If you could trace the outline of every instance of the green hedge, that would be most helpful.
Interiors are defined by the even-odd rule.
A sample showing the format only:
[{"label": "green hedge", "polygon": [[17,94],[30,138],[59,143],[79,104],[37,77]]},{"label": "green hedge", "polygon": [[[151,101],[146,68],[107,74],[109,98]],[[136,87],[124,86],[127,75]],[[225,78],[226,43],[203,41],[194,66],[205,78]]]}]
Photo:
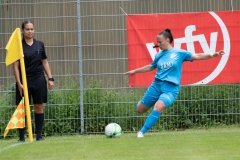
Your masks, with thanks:
[{"label": "green hedge", "polygon": [[[238,124],[240,121],[240,90],[239,85],[218,85],[214,86],[183,86],[177,100],[169,109],[165,110],[157,124],[151,129],[156,131],[167,130],[186,129],[196,127],[208,127],[213,126]],[[142,126],[146,118],[151,111],[144,114],[136,114],[135,109],[136,103],[141,99],[146,89],[144,88],[137,88],[117,89],[113,87],[104,89],[101,82],[91,80],[84,88],[83,95],[84,113],[84,133],[104,133],[104,128],[108,123],[113,122],[120,124],[125,133],[139,130]],[[46,136],[67,134],[73,134],[80,133],[81,129],[80,108],[80,97],[79,84],[76,82],[71,82],[71,85],[65,86],[61,88],[49,91],[48,102],[45,107],[45,118],[44,133]],[[14,99],[14,85],[12,85],[9,90],[9,94],[5,94],[0,103],[0,111],[1,115],[0,128],[0,132],[3,133],[9,119],[15,110]],[[10,136],[17,136],[17,130],[9,132]],[[31,113],[33,121],[33,109]],[[34,123],[32,123],[33,127],[34,130]]]}]

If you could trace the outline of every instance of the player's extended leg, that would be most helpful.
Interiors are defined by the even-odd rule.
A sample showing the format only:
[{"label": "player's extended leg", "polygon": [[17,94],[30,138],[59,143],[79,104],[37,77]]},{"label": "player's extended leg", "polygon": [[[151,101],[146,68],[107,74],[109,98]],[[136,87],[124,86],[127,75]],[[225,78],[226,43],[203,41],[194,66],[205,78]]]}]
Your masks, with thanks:
[{"label": "player's extended leg", "polygon": [[[159,82],[159,83],[154,81],[152,85],[148,88],[148,90],[138,106],[137,111],[141,113],[143,113],[145,112],[154,105],[154,108],[146,120],[144,125],[140,131],[138,132],[137,137],[144,137],[144,134],[155,125],[164,109],[169,107],[176,99],[178,95],[180,88],[180,86],[169,82]],[[145,107],[141,105],[143,104],[142,103],[146,105]],[[148,105],[148,109],[146,108]]]},{"label": "player's extended leg", "polygon": [[138,132],[137,137],[141,138],[149,129],[153,127],[158,120],[160,116],[162,111],[166,108],[164,103],[162,101],[158,100],[155,105],[154,108],[146,120],[144,125],[140,131]]},{"label": "player's extended leg", "polygon": [[137,103],[136,110],[138,113],[143,113],[147,112],[150,108],[151,107],[148,107],[141,103],[141,101],[140,101]]},{"label": "player's extended leg", "polygon": [[44,122],[44,115],[43,110],[44,104],[34,104],[35,115],[35,119],[36,133],[36,139],[37,141],[44,140],[42,137],[42,130]]},{"label": "player's extended leg", "polygon": [[[157,104],[158,99],[161,94],[161,89],[160,91],[161,85],[160,83],[153,82],[151,86],[150,86],[140,102],[138,102],[136,110],[139,113],[143,113],[147,112],[150,108],[156,104]],[[158,119],[160,115],[160,113],[154,110],[153,110],[151,114],[150,114],[146,120],[144,125],[141,130],[137,133],[137,137],[143,137],[143,134],[155,124]]]}]

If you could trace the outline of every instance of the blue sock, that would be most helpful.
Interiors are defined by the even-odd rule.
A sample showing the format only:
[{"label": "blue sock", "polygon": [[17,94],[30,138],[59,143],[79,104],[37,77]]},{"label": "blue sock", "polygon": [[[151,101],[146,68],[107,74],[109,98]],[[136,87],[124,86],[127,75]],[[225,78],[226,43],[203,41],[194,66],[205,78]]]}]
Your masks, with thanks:
[{"label": "blue sock", "polygon": [[151,128],[153,127],[158,120],[161,114],[161,113],[156,110],[153,110],[146,120],[144,125],[140,131],[141,132],[144,134],[145,133]]}]

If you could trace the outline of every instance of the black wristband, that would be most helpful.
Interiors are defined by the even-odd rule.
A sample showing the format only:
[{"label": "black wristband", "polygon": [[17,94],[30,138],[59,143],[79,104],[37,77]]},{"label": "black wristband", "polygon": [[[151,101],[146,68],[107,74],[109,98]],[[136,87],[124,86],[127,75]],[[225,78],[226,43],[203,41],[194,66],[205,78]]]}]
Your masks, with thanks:
[{"label": "black wristband", "polygon": [[54,78],[48,78],[49,81],[54,81]]}]

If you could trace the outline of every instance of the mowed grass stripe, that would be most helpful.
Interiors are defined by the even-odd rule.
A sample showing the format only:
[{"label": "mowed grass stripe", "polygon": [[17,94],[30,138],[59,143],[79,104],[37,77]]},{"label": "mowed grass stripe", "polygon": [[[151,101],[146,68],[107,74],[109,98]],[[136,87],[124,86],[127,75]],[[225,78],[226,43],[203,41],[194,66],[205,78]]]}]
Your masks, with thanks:
[{"label": "mowed grass stripe", "polygon": [[[212,159],[223,160],[240,159],[240,127],[228,127],[224,128],[220,128],[204,130],[194,129],[183,131],[172,131],[147,133],[144,138],[136,138],[136,133],[124,133],[121,138],[112,139],[108,139],[103,135],[84,135],[66,136],[46,137],[44,142],[36,142],[36,141],[27,144],[9,148],[0,153],[0,159],[19,159],[18,156],[25,160],[68,160],[91,159],[117,160],[152,159],[191,159],[207,160]],[[3,148],[15,144],[18,139],[12,139],[10,140],[0,140],[0,147]]]}]

